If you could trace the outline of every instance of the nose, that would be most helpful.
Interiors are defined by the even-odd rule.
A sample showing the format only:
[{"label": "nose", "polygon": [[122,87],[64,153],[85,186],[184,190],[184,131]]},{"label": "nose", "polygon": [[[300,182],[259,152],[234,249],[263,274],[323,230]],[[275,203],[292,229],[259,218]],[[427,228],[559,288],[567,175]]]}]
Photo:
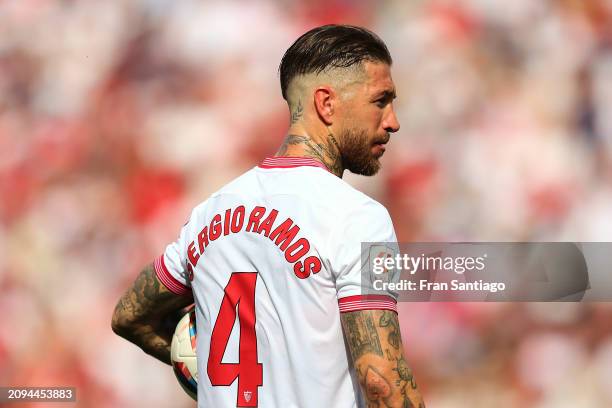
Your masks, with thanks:
[{"label": "nose", "polygon": [[382,124],[384,128],[387,132],[392,133],[396,132],[400,129],[400,125],[392,105],[391,104],[390,109],[390,110],[385,117]]}]

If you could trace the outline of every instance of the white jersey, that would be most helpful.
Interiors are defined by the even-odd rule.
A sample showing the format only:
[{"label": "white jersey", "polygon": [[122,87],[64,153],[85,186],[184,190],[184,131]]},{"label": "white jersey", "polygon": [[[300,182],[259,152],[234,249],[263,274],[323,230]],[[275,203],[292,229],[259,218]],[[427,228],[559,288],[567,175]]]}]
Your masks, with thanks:
[{"label": "white jersey", "polygon": [[276,157],[265,159],[261,164],[231,182],[195,208],[176,242],[169,245],[155,264],[158,278],[175,294],[193,294],[196,306],[198,374],[198,404],[199,408],[244,407],[353,407],[361,405],[359,386],[350,363],[342,332],[340,313],[368,309],[396,310],[395,294],[362,296],[361,279],[361,242],[395,242],[396,238],[389,214],[382,205],[358,191],[328,171],[321,163],[309,158]]}]

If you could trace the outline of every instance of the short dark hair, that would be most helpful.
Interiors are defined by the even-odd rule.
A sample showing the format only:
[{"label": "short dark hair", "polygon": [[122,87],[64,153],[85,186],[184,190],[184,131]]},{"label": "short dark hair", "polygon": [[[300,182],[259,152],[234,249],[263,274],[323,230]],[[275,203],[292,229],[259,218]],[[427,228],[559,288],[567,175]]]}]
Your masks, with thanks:
[{"label": "short dark hair", "polygon": [[292,79],[300,74],[319,73],[329,68],[347,68],[364,61],[382,62],[392,65],[392,58],[384,42],[374,33],[364,28],[350,25],[325,25],[310,30],[298,38],[285,53],[281,61],[279,68],[280,81],[283,98],[287,101],[287,89]]}]

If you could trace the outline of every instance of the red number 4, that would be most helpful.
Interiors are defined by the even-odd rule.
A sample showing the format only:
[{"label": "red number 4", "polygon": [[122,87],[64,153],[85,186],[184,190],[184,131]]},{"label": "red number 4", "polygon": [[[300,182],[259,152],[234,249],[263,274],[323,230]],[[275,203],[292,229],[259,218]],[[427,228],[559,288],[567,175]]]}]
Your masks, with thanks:
[{"label": "red number 4", "polygon": [[[233,272],[225,289],[225,293],[212,334],[207,369],[208,376],[213,386],[230,386],[238,377],[238,386],[237,407],[257,407],[258,401],[258,387],[262,385],[263,370],[262,364],[258,363],[256,334],[255,329],[255,288],[258,273],[254,272]],[[237,314],[240,326],[239,357],[239,363],[222,363],[222,361]]]}]

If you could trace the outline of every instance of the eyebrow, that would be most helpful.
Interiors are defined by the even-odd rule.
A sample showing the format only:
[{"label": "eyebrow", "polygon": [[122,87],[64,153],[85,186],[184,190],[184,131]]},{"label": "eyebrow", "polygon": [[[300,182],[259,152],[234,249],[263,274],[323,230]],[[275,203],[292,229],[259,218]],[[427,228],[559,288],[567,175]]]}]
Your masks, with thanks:
[{"label": "eyebrow", "polygon": [[395,89],[391,90],[387,90],[381,91],[376,93],[374,98],[377,99],[383,97],[386,99],[395,99],[397,96],[395,90]]}]

